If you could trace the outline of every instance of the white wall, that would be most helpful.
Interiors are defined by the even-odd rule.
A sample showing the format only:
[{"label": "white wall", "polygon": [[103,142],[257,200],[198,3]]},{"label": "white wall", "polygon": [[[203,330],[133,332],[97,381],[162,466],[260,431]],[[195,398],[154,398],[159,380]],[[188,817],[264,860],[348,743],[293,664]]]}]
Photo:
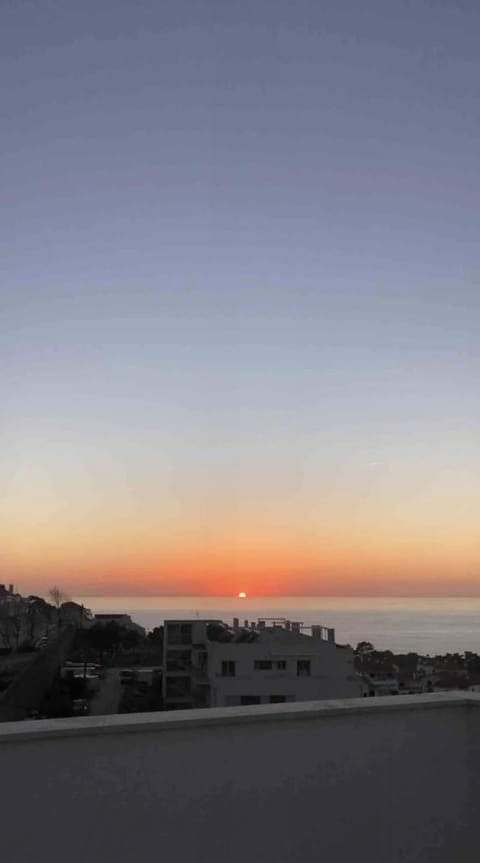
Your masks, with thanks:
[{"label": "white wall", "polygon": [[[353,650],[346,648],[339,649],[332,643],[312,638],[303,638],[297,642],[295,638],[271,639],[267,636],[263,642],[261,635],[258,641],[250,643],[228,642],[209,642],[208,647],[208,666],[213,706],[226,706],[239,703],[242,695],[257,696],[262,699],[261,703],[268,703],[271,695],[285,695],[289,701],[305,701],[319,699],[359,697],[362,693],[361,682],[355,673]],[[297,677],[297,660],[309,659],[311,664],[311,676]],[[232,661],[236,663],[234,677],[222,677],[222,661]],[[255,670],[255,660],[272,660],[273,670]],[[278,670],[276,664],[278,660],[286,661],[286,671]]]},{"label": "white wall", "polygon": [[[478,705],[474,721],[466,702],[479,696],[458,697],[433,695],[331,703],[157,714],[0,725],[0,774],[2,778],[1,858],[11,863],[45,860],[56,863],[126,863],[155,860],[205,863],[224,858],[231,863],[290,863],[302,860],[326,860],[330,863],[452,863],[475,863],[478,858],[475,820],[479,789],[470,781],[477,773]],[[75,736],[58,736],[58,728]]]}]

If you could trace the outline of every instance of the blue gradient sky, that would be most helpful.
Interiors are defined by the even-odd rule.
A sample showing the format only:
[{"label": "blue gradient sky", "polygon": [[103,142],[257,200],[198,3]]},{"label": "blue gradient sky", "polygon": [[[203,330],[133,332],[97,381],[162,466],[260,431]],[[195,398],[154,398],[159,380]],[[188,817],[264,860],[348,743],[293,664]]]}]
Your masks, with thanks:
[{"label": "blue gradient sky", "polygon": [[476,2],[327,1],[323,2],[156,2],[152,1],[3,2],[0,14],[1,137],[0,284],[1,305],[0,574],[33,591],[55,579],[74,591],[315,593],[480,592],[479,288],[480,8]]}]

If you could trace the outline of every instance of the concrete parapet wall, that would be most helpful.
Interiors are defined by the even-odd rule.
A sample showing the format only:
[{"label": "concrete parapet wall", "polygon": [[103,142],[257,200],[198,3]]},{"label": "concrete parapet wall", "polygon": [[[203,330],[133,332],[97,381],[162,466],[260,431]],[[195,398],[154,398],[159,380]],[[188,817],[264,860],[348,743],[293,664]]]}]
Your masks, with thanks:
[{"label": "concrete parapet wall", "polygon": [[472,863],[478,859],[476,833],[479,697],[454,694],[322,702],[153,714],[11,723],[0,726],[0,772],[8,793],[3,800],[2,850],[10,863],[26,863],[48,852],[49,863],[97,863],[129,863],[133,859],[173,859],[187,863],[204,863],[226,858],[231,863],[282,863],[309,859],[345,863],[357,860],[372,863]]}]

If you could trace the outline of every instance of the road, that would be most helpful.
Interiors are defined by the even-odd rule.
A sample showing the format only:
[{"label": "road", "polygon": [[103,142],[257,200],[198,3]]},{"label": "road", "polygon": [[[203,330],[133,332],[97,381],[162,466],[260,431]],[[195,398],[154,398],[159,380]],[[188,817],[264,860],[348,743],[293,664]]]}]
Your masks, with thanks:
[{"label": "road", "polygon": [[117,713],[122,693],[122,686],[119,675],[121,669],[114,668],[112,669],[107,669],[105,676],[100,682],[100,689],[92,699],[90,703],[90,711],[91,715],[108,715]]}]

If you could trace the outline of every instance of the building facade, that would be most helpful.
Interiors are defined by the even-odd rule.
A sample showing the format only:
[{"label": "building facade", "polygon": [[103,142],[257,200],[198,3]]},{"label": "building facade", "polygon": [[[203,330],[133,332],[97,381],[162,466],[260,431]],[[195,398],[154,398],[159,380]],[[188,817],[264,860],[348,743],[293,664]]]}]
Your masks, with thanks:
[{"label": "building facade", "polygon": [[210,691],[208,675],[208,659],[207,646],[212,627],[221,626],[221,620],[164,620],[163,683],[163,701],[165,709],[170,710],[210,706]]},{"label": "building facade", "polygon": [[262,620],[242,627],[237,620],[232,628],[219,621],[165,621],[163,697],[165,709],[234,706],[356,697],[362,695],[362,683],[354,667],[353,648],[336,645],[334,630],[318,626],[311,628],[310,635],[301,630],[301,625],[282,620]]}]

